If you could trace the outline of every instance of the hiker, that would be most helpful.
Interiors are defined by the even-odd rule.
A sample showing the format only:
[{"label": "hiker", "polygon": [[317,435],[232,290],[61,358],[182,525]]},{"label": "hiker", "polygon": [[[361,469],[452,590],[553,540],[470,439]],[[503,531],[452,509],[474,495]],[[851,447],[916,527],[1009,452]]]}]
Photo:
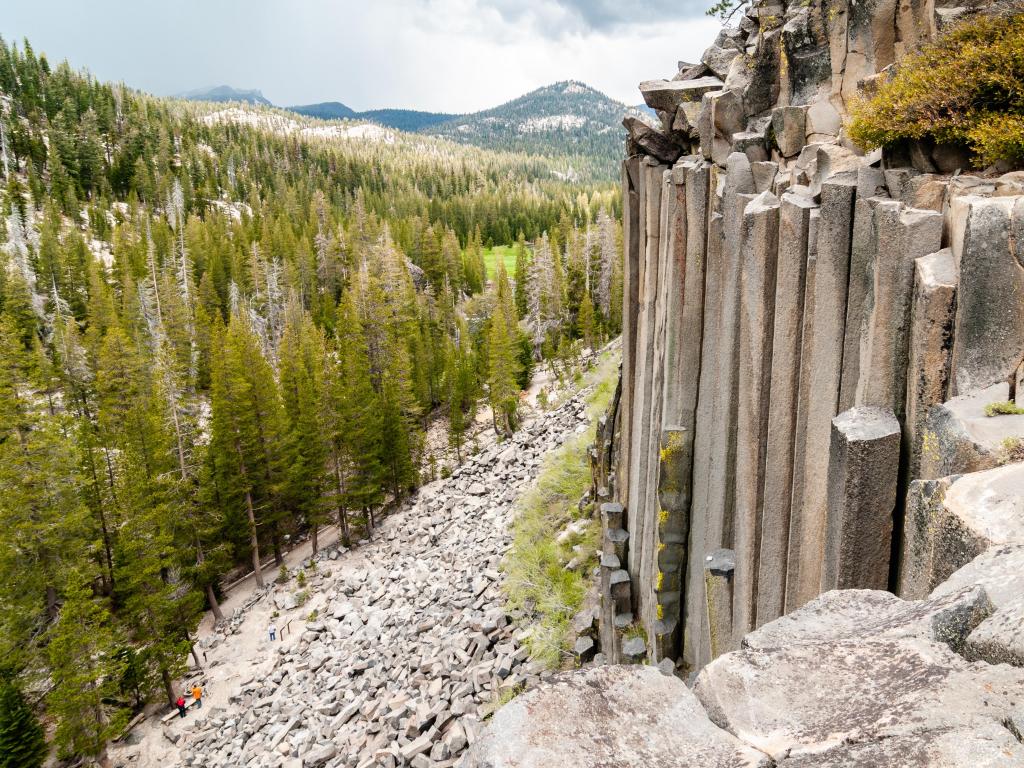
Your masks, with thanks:
[{"label": "hiker", "polygon": [[276,634],[277,630],[275,625],[272,622],[269,627],[269,638],[272,642],[276,640]]},{"label": "hiker", "polygon": [[197,681],[197,683],[192,687],[192,694],[197,708],[202,708],[202,690]]},{"label": "hiker", "polygon": [[183,696],[179,696],[176,703],[180,718],[184,719],[186,716],[186,705],[185,700]]}]

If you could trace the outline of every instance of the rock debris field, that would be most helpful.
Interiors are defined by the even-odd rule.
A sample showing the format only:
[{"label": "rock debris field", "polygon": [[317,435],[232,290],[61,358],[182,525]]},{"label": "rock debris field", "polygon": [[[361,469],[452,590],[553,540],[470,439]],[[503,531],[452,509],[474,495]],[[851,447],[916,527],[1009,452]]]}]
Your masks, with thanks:
[{"label": "rock debris field", "polygon": [[[280,768],[407,766],[421,768],[455,766],[481,729],[481,722],[504,692],[537,682],[542,669],[529,660],[522,633],[511,625],[503,607],[501,559],[510,545],[514,502],[536,477],[545,454],[588,426],[583,392],[556,409],[532,416],[508,442],[485,444],[447,479],[432,482],[378,527],[371,541],[351,550],[321,551],[301,590],[294,579],[246,599],[227,622],[202,634],[199,645],[208,655],[206,706],[163,724],[153,715],[111,753],[114,768],[161,766]],[[266,629],[271,620],[285,634],[279,643],[268,643]],[[303,588],[309,599],[300,606]]]}]

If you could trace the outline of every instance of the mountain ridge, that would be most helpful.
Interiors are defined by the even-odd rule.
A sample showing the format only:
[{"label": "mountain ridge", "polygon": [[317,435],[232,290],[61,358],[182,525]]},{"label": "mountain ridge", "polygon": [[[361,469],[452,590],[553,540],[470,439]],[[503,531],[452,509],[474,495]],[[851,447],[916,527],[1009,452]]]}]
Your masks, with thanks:
[{"label": "mountain ridge", "polygon": [[228,85],[219,85],[195,89],[175,94],[175,97],[193,101],[203,101],[224,102],[237,101],[266,106],[274,106],[272,102],[265,97],[259,89],[238,89]]},{"label": "mountain ridge", "polygon": [[[491,108],[465,114],[456,114],[394,108],[357,111],[339,100],[283,107],[287,111],[318,119],[367,121],[400,131],[440,137],[459,143],[490,149],[518,151],[547,156],[583,156],[599,159],[607,175],[614,176],[622,150],[622,118],[628,114],[637,114],[640,109],[617,101],[580,80],[563,80],[534,90]],[[182,97],[197,100],[210,93],[213,101],[237,100],[273,106],[259,91],[247,91],[221,86],[217,88],[189,92]]]}]

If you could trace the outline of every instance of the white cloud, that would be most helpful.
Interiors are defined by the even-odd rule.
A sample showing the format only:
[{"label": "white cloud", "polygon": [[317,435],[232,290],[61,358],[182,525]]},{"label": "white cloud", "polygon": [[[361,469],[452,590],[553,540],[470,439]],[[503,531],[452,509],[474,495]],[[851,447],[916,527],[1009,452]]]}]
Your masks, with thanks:
[{"label": "white cloud", "polygon": [[636,86],[640,80],[673,74],[677,59],[695,60],[714,37],[719,25],[687,4],[665,0],[354,0],[179,0],[174,4],[137,3],[126,0],[94,0],[87,5],[74,0],[38,0],[32,3],[15,3],[0,17],[0,31],[8,40],[28,36],[36,48],[58,59],[68,57],[75,66],[87,65],[99,76],[165,94],[218,83],[261,90],[276,104],[295,104],[338,99],[357,109],[401,107],[454,112],[472,111],[502,103],[537,87],[565,79],[579,79],[629,104],[640,101]]}]

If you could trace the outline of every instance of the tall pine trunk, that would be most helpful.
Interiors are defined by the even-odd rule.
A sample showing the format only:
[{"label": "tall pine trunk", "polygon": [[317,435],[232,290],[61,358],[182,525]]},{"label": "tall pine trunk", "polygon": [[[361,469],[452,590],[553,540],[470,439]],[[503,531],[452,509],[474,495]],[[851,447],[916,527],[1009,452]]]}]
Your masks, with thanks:
[{"label": "tall pine trunk", "polygon": [[261,564],[254,508],[251,493],[248,489],[246,493],[247,513],[250,530],[250,543],[252,551],[252,558],[256,584],[259,589],[265,587],[261,570]]},{"label": "tall pine trunk", "polygon": [[347,513],[344,502],[344,482],[342,473],[336,450],[332,450],[332,460],[335,472],[338,493],[337,500],[337,510],[342,542],[346,547],[350,546],[350,537]]},{"label": "tall pine trunk", "polygon": [[214,617],[215,623],[220,623],[224,621],[224,616],[215,594],[215,591],[212,584],[208,583],[205,588],[207,599]]},{"label": "tall pine trunk", "polygon": [[170,675],[166,669],[162,668],[161,671],[161,675],[168,701],[171,706],[175,706],[177,697],[174,688]]},{"label": "tall pine trunk", "polygon": [[236,440],[235,446],[239,456],[239,467],[240,473],[247,487],[245,494],[248,521],[250,529],[250,541],[255,579],[258,588],[263,588],[265,585],[262,577],[258,538],[254,506],[251,491],[248,487],[247,470],[240,446]]}]

